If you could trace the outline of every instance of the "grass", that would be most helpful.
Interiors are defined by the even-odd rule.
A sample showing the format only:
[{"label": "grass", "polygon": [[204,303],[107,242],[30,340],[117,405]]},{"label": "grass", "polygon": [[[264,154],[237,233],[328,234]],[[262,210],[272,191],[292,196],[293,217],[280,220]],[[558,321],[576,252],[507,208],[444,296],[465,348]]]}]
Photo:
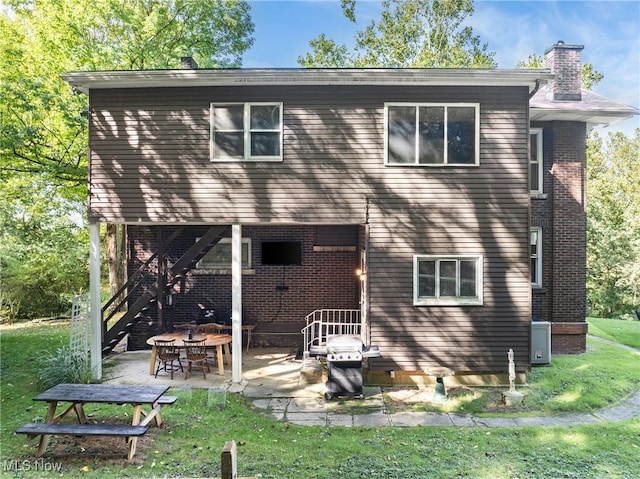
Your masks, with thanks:
[{"label": "grass", "polygon": [[[164,429],[151,428],[150,433],[139,442],[137,454],[131,462],[124,460],[125,448],[122,439],[112,441],[53,437],[43,463],[56,472],[42,467],[37,472],[33,456],[35,444],[12,432],[20,425],[44,417],[45,407],[30,400],[38,391],[37,358],[43,349],[54,350],[69,341],[66,325],[39,324],[19,329],[3,329],[0,338],[1,364],[2,368],[0,424],[1,430],[0,477],[84,477],[89,478],[210,477],[219,475],[220,453],[225,442],[234,439],[238,445],[238,466],[240,475],[282,479],[369,478],[532,478],[636,478],[638,456],[640,452],[640,419],[601,424],[570,427],[474,428],[433,427],[424,428],[366,427],[305,427],[278,422],[254,412],[240,395],[227,395],[227,408],[220,410],[207,408],[207,391],[194,389],[191,398],[183,397],[173,406],[163,409]],[[588,353],[576,356],[554,356],[550,366],[534,368],[529,377],[525,408],[512,414],[550,414],[594,410],[612,403],[640,386],[640,370],[629,366],[638,363],[638,356],[626,350],[596,341],[588,341]],[[93,405],[87,411],[95,421],[124,417],[130,408]],[[473,397],[461,401],[462,412],[472,409]],[[491,413],[492,401],[477,407],[480,413]]]},{"label": "grass", "polygon": [[586,319],[589,325],[589,334],[590,334],[638,349],[640,349],[640,321],[621,320],[602,318],[595,318],[591,317]]}]

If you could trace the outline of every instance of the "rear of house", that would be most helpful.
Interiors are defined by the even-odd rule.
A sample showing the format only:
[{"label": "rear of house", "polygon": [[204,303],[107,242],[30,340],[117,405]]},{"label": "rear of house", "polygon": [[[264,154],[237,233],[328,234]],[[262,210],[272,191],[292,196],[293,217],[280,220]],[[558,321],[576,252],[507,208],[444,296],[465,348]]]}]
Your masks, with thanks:
[{"label": "rear of house", "polygon": [[[90,149],[89,213],[91,222],[126,224],[130,278],[142,267],[143,287],[129,299],[130,306],[147,293],[149,304],[126,329],[131,349],[146,347],[145,338],[178,322],[197,320],[209,310],[221,322],[229,319],[233,298],[230,224],[242,233],[242,321],[255,323],[254,344],[305,348],[300,331],[314,311],[326,310],[357,315],[366,342],[378,345],[383,357],[369,360],[370,379],[382,383],[398,371],[408,376],[434,366],[446,366],[461,374],[505,373],[507,351],[513,348],[519,372],[531,367],[530,332],[532,319],[577,323],[578,351],[584,341],[584,285],[560,274],[561,266],[546,261],[563,261],[584,277],[584,148],[586,121],[559,122],[545,117],[531,125],[530,96],[552,74],[543,70],[180,70],[172,71],[71,73],[66,80],[89,93]],[[556,151],[573,149],[563,182],[570,195],[553,184],[531,196],[534,186],[553,181]],[[566,229],[583,243],[579,252],[567,242],[557,255],[551,254],[553,229]],[[540,288],[554,286],[532,295],[532,283]],[[558,190],[550,203],[546,194]]]}]

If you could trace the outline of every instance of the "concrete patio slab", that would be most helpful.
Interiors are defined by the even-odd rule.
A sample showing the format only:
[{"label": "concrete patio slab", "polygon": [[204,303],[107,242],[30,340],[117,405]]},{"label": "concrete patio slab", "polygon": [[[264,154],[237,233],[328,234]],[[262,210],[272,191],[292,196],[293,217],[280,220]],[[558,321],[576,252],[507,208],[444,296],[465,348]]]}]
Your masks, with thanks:
[{"label": "concrete patio slab", "polygon": [[227,393],[240,394],[249,399],[258,412],[276,420],[307,426],[347,426],[373,427],[396,426],[406,427],[417,426],[440,426],[475,427],[570,426],[578,424],[596,424],[600,422],[625,420],[640,416],[640,390],[634,393],[619,403],[592,414],[574,414],[544,417],[482,417],[432,412],[399,412],[388,414],[384,396],[380,387],[367,387],[363,388],[364,400],[343,398],[328,401],[324,399],[325,386],[323,382],[309,383],[308,378],[301,374],[302,362],[290,349],[267,348],[243,352],[243,381],[238,384],[232,383],[231,366],[225,365],[224,375],[219,375],[213,360],[205,379],[198,370],[186,380],[184,372],[176,371],[172,380],[169,373],[162,371],[156,376],[149,374],[150,351],[134,351],[112,354],[108,359],[114,366],[105,370],[105,382],[117,384],[167,385],[171,387],[171,394],[178,396],[181,401],[189,402],[195,389],[225,389]]}]

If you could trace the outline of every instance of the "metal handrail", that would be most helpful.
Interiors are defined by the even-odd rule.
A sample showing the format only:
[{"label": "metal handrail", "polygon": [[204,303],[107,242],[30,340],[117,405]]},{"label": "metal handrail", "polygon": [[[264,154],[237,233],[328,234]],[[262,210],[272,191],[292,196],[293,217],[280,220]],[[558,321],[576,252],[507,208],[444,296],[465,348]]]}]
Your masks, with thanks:
[{"label": "metal handrail", "polygon": [[356,335],[360,336],[362,333],[361,312],[357,309],[323,309],[316,310],[306,316],[306,326],[302,329],[304,350],[303,353],[303,367],[305,366],[311,346],[320,346],[326,343],[327,338],[334,335]]}]

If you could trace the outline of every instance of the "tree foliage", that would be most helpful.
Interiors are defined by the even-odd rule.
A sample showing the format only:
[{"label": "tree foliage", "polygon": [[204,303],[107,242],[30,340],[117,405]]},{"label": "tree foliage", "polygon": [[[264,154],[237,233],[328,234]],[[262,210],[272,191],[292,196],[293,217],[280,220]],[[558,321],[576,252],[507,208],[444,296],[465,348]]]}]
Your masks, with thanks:
[{"label": "tree foliage", "polygon": [[[310,41],[311,52],[298,58],[298,63],[304,67],[407,68],[419,67],[442,68],[459,67],[482,68],[496,68],[494,53],[487,51],[487,47],[473,31],[471,27],[462,25],[466,18],[474,12],[472,0],[386,0],[381,3],[383,9],[379,20],[372,22],[356,34],[354,47],[352,51],[345,45],[337,44],[323,34]],[[356,24],[356,0],[341,0],[344,16]]]},{"label": "tree foliage", "polygon": [[[158,69],[179,67],[181,56],[191,56],[203,67],[234,67],[240,65],[243,53],[252,45],[254,26],[250,17],[250,6],[243,0],[63,0],[8,0],[0,11],[0,150],[0,195],[5,206],[0,219],[4,244],[0,246],[0,297],[4,305],[29,316],[49,313],[57,302],[43,296],[42,308],[35,304],[40,300],[35,289],[21,288],[25,281],[37,282],[41,291],[64,293],[78,289],[79,285],[57,276],[66,274],[82,280],[82,288],[87,284],[88,237],[78,234],[74,222],[61,221],[70,211],[82,209],[87,196],[87,122],[82,113],[87,103],[86,96],[73,91],[60,77],[66,72],[76,70]],[[24,224],[24,211],[28,209],[29,229],[12,228],[13,224]],[[83,255],[76,255],[75,243],[81,246]],[[20,296],[20,291],[30,291],[30,296]],[[23,298],[30,298],[28,309]]]},{"label": "tree foliage", "polygon": [[88,268],[87,253],[88,235],[81,203],[63,198],[54,187],[37,177],[16,176],[6,181],[0,191],[0,204],[4,205],[0,212],[0,319],[29,318],[54,315],[68,308],[73,295],[87,289]]},{"label": "tree foliage", "polygon": [[588,145],[587,194],[587,293],[591,314],[604,317],[615,317],[627,314],[640,308],[640,184],[637,179],[640,168],[640,129],[636,129],[634,136],[630,138],[622,133],[610,134],[605,142],[597,133],[590,136]]}]

